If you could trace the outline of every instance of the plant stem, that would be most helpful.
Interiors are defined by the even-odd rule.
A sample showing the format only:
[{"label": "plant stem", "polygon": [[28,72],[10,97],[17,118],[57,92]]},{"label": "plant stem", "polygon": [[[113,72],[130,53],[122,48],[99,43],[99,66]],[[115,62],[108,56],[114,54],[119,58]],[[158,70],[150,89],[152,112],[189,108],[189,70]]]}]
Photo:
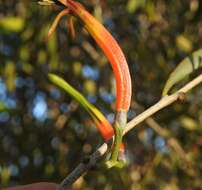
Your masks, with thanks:
[{"label": "plant stem", "polygon": [[122,167],[123,165],[123,163],[119,162],[118,158],[119,154],[120,146],[122,142],[124,128],[125,128],[127,120],[127,112],[123,111],[119,111],[116,115],[115,123],[114,124],[114,137],[115,135],[113,147],[110,160],[107,161],[106,164],[108,168],[115,167],[113,166]]},{"label": "plant stem", "polygon": [[[152,115],[162,109],[170,105],[176,101],[177,101],[181,92],[186,93],[192,89],[193,88],[202,83],[202,74],[200,74],[200,75],[187,84],[179,90],[174,94],[172,95],[166,96],[154,105],[136,117],[128,123],[124,129],[123,135],[124,135],[139,124]],[[66,190],[81,176],[86,172],[100,160],[103,155],[107,152],[108,147],[106,143],[103,143],[90,157],[89,162],[84,164],[85,163],[80,163],[63,181],[60,185],[57,190]]]}]

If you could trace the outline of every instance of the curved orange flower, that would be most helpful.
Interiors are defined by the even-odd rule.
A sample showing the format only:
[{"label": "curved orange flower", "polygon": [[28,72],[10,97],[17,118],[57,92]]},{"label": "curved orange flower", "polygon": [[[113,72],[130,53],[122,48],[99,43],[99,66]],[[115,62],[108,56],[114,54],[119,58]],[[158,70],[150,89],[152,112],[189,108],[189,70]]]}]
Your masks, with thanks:
[{"label": "curved orange flower", "polygon": [[72,0],[59,0],[55,2],[59,2],[68,8],[64,10],[63,10],[56,18],[49,32],[49,37],[55,29],[60,18],[65,15],[68,14],[72,14],[78,17],[85,23],[85,27],[89,32],[103,51],[107,57],[113,69],[116,81],[116,110],[118,111],[122,111],[127,112],[130,106],[131,100],[131,79],[129,70],[127,62],[125,57],[120,47],[117,42],[114,38],[101,23],[94,18],[81,4]]},{"label": "curved orange flower", "polygon": [[[131,79],[129,70],[127,62],[125,57],[120,47],[117,42],[104,26],[95,19],[81,4],[72,0],[53,0],[55,2],[65,6],[67,8],[61,12],[56,18],[50,30],[49,37],[55,29],[61,17],[67,14],[71,14],[80,18],[84,23],[85,27],[92,36],[96,42],[101,48],[108,59],[112,67],[115,76],[116,82],[116,117],[114,125],[114,129],[115,137],[114,144],[111,159],[108,163],[108,167],[112,167],[117,164],[117,160],[119,152],[119,148],[121,144],[122,140],[123,128],[125,127],[127,119],[127,112],[130,106],[131,100]],[[54,2],[53,1],[49,0],[41,0],[46,3],[50,2],[48,1]],[[70,32],[72,28],[73,30],[73,26],[70,21]]]}]

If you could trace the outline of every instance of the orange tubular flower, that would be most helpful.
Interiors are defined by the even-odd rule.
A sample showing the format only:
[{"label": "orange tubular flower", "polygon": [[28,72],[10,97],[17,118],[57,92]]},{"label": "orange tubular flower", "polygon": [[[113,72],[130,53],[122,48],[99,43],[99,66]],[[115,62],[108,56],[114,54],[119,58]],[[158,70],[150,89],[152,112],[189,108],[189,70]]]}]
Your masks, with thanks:
[{"label": "orange tubular flower", "polygon": [[[66,7],[66,9],[61,12],[57,17],[55,21],[50,30],[49,35],[54,31],[59,20],[63,16],[67,14],[71,14],[78,17],[82,20],[85,25],[85,27],[92,36],[96,42],[101,48],[108,59],[112,67],[115,76],[116,82],[116,112],[117,112],[115,121],[114,125],[114,129],[115,137],[114,144],[110,161],[106,164],[110,167],[112,167],[117,164],[117,160],[120,146],[122,141],[123,128],[125,127],[127,118],[127,112],[129,109],[131,101],[131,79],[129,70],[127,62],[125,57],[120,47],[117,42],[104,26],[95,19],[81,4],[72,0],[53,0],[57,3]],[[70,32],[72,28],[73,30],[73,26],[70,20]],[[48,2],[52,0],[41,0]]]},{"label": "orange tubular flower", "polygon": [[[58,0],[60,3],[67,7],[66,14],[70,13],[80,18],[85,24],[86,28],[106,55],[112,66],[116,81],[116,109],[118,113],[120,111],[127,112],[130,106],[131,100],[131,79],[129,70],[127,62],[125,57],[120,47],[117,42],[104,26],[95,19],[81,4],[72,0]],[[56,20],[60,17],[60,18],[65,14],[59,14]],[[65,13],[65,11],[62,12]]]}]

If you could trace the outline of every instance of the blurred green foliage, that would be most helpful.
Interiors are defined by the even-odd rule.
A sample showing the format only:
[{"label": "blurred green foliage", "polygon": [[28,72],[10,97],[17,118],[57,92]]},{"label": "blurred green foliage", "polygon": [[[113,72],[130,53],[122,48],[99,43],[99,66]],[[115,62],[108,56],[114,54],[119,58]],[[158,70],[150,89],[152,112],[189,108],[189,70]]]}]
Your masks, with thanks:
[{"label": "blurred green foliage", "polygon": [[[60,182],[79,162],[83,156],[89,154],[102,142],[89,116],[69,97],[51,84],[47,78],[47,72],[54,72],[61,76],[82,93],[106,115],[109,120],[113,122],[115,93],[113,76],[112,71],[103,54],[83,28],[82,24],[76,20],[77,37],[73,42],[66,30],[65,21],[61,22],[56,34],[47,42],[46,38],[47,30],[60,8],[39,6],[36,1],[11,1],[0,1],[0,123],[0,188],[10,185],[23,184],[40,181]],[[202,2],[198,0],[165,1],[161,0],[129,0],[89,1],[81,1],[109,29],[119,42],[127,57],[133,81],[133,102],[128,116],[129,120],[142,111],[142,107],[147,108],[160,99],[163,86],[169,74],[182,59],[193,51],[201,48],[202,40]],[[155,115],[153,123],[149,120],[130,132],[126,137],[129,165],[121,171],[107,170],[100,165],[83,177],[74,184],[73,189],[100,189],[105,190],[118,189],[173,189],[201,189],[202,185],[201,177],[202,169],[202,88],[198,87],[190,93],[184,103],[176,103]]]}]

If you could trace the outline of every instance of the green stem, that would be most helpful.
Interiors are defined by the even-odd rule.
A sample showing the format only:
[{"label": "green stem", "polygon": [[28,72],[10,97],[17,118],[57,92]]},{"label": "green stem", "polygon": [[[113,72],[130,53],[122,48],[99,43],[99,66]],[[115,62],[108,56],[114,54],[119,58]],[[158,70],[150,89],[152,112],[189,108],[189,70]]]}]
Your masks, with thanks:
[{"label": "green stem", "polygon": [[114,146],[113,150],[112,151],[111,159],[109,160],[115,161],[113,162],[117,161],[118,156],[120,147],[122,140],[123,129],[120,125],[119,123],[115,123],[114,127],[115,133],[115,137],[113,146]]},{"label": "green stem", "polygon": [[114,167],[114,166],[118,167],[122,167],[123,163],[119,162],[118,158],[119,154],[120,146],[122,142],[123,132],[125,125],[126,125],[127,113],[123,111],[121,111],[117,113],[116,118],[114,125],[114,127],[115,137],[112,151],[110,160],[107,161],[106,164],[108,168]]}]

